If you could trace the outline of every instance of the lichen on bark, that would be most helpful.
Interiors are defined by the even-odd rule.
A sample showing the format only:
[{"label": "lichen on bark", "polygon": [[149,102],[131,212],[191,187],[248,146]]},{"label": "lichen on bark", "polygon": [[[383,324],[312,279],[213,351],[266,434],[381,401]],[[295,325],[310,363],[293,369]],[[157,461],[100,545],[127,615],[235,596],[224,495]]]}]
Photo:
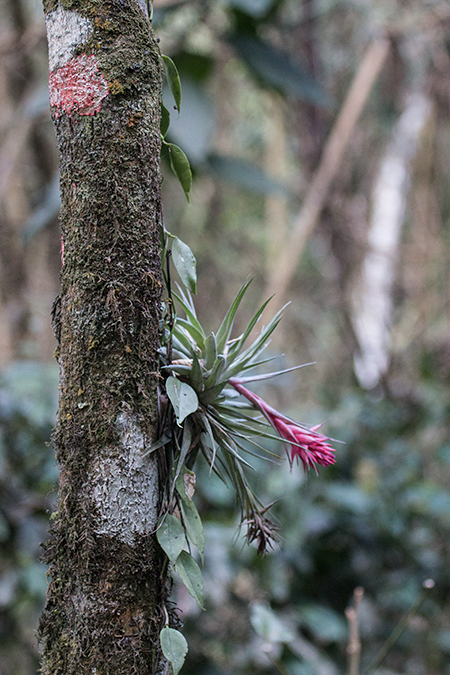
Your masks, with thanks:
[{"label": "lichen on bark", "polygon": [[[157,644],[166,590],[164,577],[165,559],[155,540],[154,530],[163,491],[162,460],[147,452],[157,432],[157,402],[160,293],[162,289],[159,246],[160,206],[160,139],[161,63],[157,42],[138,0],[44,0],[45,13],[76,13],[81,17],[58,35],[54,14],[46,24],[54,27],[49,39],[64,39],[69,47],[54,48],[68,63],[84,54],[95,59],[102,77],[108,82],[108,94],[102,98],[98,112],[86,112],[76,106],[52,109],[60,154],[61,176],[61,223],[64,253],[60,295],[55,305],[54,324],[59,343],[58,356],[61,371],[59,408],[54,443],[60,469],[58,505],[45,555],[50,566],[47,602],[40,623],[44,675],[113,675],[146,675],[164,670]],[[72,25],[81,26],[80,35],[66,36]]]}]

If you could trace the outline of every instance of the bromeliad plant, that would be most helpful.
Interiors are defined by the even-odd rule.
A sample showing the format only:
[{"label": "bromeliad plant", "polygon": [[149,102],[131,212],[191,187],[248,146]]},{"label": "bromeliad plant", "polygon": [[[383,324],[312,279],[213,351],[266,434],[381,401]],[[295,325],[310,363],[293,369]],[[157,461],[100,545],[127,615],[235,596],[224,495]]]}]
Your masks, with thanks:
[{"label": "bromeliad plant", "polygon": [[[163,371],[167,374],[166,393],[176,420],[174,426],[166,416],[162,440],[172,445],[174,459],[174,485],[185,470],[192,471],[199,453],[205,458],[211,469],[225,482],[233,485],[241,508],[242,522],[247,525],[247,538],[249,542],[256,540],[259,552],[264,553],[277,538],[276,528],[265,515],[267,510],[253,492],[245,475],[245,469],[251,467],[244,456],[254,454],[263,448],[260,444],[266,439],[282,441],[287,449],[291,466],[297,457],[306,469],[335,463],[334,451],[327,437],[318,432],[318,427],[309,428],[290,419],[273,408],[246,387],[248,383],[268,379],[301,367],[296,367],[261,375],[251,375],[248,373],[274,358],[260,358],[281,318],[283,309],[278,312],[248,347],[247,342],[269,301],[260,307],[240,336],[233,338],[232,333],[236,313],[251,281],[246,281],[239,291],[216,333],[206,333],[198,319],[190,291],[195,291],[195,259],[187,245],[169,233],[168,238],[173,240],[172,258],[186,288],[170,295],[168,303],[162,353]],[[184,312],[186,318],[181,318],[177,312],[178,307]]]}]

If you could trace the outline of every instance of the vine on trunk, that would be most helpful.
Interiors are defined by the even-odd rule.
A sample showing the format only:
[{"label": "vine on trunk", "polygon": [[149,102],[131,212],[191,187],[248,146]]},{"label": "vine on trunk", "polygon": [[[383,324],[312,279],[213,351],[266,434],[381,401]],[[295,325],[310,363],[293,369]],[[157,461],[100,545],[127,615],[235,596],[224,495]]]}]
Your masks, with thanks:
[{"label": "vine on trunk", "polygon": [[[280,413],[246,387],[248,383],[268,379],[301,367],[296,367],[261,375],[249,374],[255,369],[271,360],[261,356],[280,320],[284,308],[277,313],[249,347],[247,343],[269,300],[259,308],[241,335],[232,337],[235,316],[251,280],[244,283],[216,332],[205,331],[197,316],[192,296],[196,293],[197,279],[195,258],[189,246],[167,231],[162,231],[162,262],[167,297],[163,305],[160,357],[164,383],[160,393],[160,436],[149,452],[164,448],[171,467],[165,510],[157,530],[157,540],[192,597],[203,607],[203,581],[200,566],[188,551],[195,547],[203,564],[205,543],[201,519],[193,501],[196,479],[194,469],[198,457],[202,456],[224,483],[231,483],[236,493],[241,512],[241,524],[247,527],[247,542],[256,541],[258,552],[264,554],[278,540],[277,527],[266,515],[271,505],[264,506],[249,484],[245,471],[250,465],[244,455],[251,455],[263,450],[276,461],[280,456],[267,452],[261,444],[265,439],[281,441],[285,448],[291,467],[295,461],[301,462],[305,470],[335,464],[334,450],[329,438],[318,431],[320,426],[310,427],[300,424]],[[168,620],[160,635],[162,650],[172,665],[174,675],[182,668],[187,651],[186,640],[179,631],[169,627]],[[171,150],[171,165],[189,201],[191,175],[188,160],[179,148],[168,144]],[[179,112],[181,101],[181,86],[175,64],[164,56],[166,76]],[[175,292],[171,288],[170,260],[172,260],[184,287]],[[170,124],[169,112],[163,107],[162,137],[163,143]]]}]

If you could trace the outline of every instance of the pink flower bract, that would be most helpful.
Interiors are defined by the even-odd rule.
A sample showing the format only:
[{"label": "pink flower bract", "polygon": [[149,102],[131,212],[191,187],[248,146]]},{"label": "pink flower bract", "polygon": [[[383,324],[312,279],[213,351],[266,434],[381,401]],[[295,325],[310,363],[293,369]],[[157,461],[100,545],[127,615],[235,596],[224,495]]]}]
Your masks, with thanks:
[{"label": "pink flower bract", "polygon": [[301,461],[305,470],[313,467],[317,472],[317,465],[327,466],[335,463],[334,449],[329,443],[329,438],[317,432],[321,425],[314,426],[308,429],[286,417],[270,406],[261,398],[243,386],[238,378],[230,378],[229,383],[257,409],[263,414],[279,436],[290,444],[290,459],[291,465],[296,457]]}]

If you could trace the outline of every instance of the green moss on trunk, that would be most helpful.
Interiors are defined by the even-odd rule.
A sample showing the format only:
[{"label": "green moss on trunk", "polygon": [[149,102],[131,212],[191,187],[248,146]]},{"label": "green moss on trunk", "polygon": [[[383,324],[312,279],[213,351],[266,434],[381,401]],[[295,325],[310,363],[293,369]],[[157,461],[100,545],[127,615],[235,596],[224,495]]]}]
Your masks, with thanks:
[{"label": "green moss on trunk", "polygon": [[[164,560],[151,529],[155,499],[139,491],[137,477],[159,470],[153,455],[139,459],[135,474],[136,458],[149,446],[157,431],[158,336],[161,283],[159,244],[160,199],[160,135],[161,65],[159,51],[146,17],[135,0],[64,0],[58,5],[89,19],[93,28],[87,42],[78,46],[75,54],[95,55],[110,92],[95,115],[59,114],[54,118],[61,163],[61,223],[64,246],[61,292],[55,310],[55,329],[58,336],[61,373],[59,413],[54,442],[61,469],[58,512],[45,554],[50,565],[48,600],[41,619],[40,633],[44,649],[42,672],[46,675],[113,675],[141,675],[160,671],[158,641],[165,595]],[[144,512],[137,526],[133,520],[133,508]],[[119,504],[110,504],[117,479]],[[45,1],[45,12],[56,10],[57,2]],[[132,504],[120,506],[124,495]],[[137,450],[129,444],[137,436]]]}]

